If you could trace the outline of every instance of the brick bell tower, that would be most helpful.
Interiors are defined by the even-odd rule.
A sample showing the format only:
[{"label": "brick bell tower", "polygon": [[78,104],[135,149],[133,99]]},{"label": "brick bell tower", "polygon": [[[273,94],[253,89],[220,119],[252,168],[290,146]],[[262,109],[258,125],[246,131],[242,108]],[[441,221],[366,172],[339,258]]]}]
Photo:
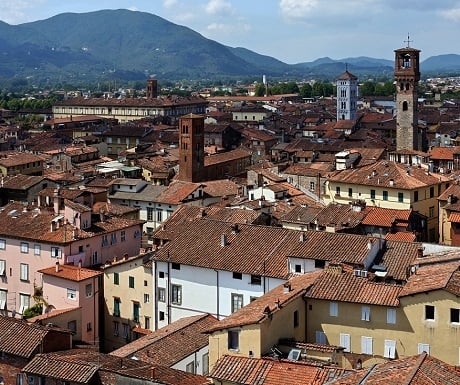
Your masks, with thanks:
[{"label": "brick bell tower", "polygon": [[180,148],[179,173],[179,180],[189,182],[200,182],[205,179],[204,164],[204,116],[193,114],[188,114],[179,118],[179,144]]},{"label": "brick bell tower", "polygon": [[396,129],[396,144],[397,150],[407,149],[412,150],[421,150],[421,140],[418,129],[418,83],[420,79],[419,58],[420,50],[410,47],[410,40],[408,35],[406,47],[395,50],[395,69],[394,76],[396,87],[396,106],[397,110]]}]

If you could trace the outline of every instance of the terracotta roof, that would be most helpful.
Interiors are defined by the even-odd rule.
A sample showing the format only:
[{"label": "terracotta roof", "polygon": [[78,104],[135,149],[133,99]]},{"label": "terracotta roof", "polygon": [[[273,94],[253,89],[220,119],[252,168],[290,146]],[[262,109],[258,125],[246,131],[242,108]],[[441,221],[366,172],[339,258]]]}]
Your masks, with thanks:
[{"label": "terracotta roof", "polygon": [[223,179],[219,180],[209,181],[203,183],[203,188],[204,192],[210,196],[215,197],[233,196],[238,194],[239,185],[232,181],[227,179]]},{"label": "terracotta roof", "polygon": [[460,261],[456,261],[422,266],[416,268],[416,273],[410,276],[406,284],[400,294],[401,297],[409,295],[417,294],[435,290],[445,290],[457,296],[460,296]]},{"label": "terracotta roof", "polygon": [[453,160],[454,156],[454,153],[458,152],[458,151],[460,147],[434,147],[430,150],[429,154],[431,160]]},{"label": "terracotta roof", "polygon": [[0,316],[0,351],[4,352],[8,354],[25,358],[31,358],[41,344],[42,344],[45,337],[49,332],[49,328],[36,324],[29,324],[27,321],[5,316]]},{"label": "terracotta roof", "polygon": [[197,183],[189,183],[177,181],[174,181],[164,190],[156,197],[156,201],[161,203],[170,204],[177,204],[181,203],[186,200],[188,196],[198,189],[201,185]]},{"label": "terracotta roof", "polygon": [[398,240],[387,240],[382,242],[383,254],[373,263],[386,267],[387,275],[399,281],[406,281],[407,277],[407,268],[415,261],[419,254],[422,244],[417,242],[410,242]]},{"label": "terracotta roof", "polygon": [[[315,282],[320,275],[322,271],[314,271],[291,278],[285,285],[279,285],[267,293],[246,305],[206,330],[209,332],[248,325],[261,323],[268,319],[268,314],[272,314],[277,312],[283,307],[291,301],[304,295],[309,287]],[[290,290],[284,290],[288,285],[290,285]],[[277,302],[281,306],[276,306]]]},{"label": "terracotta roof", "polygon": [[319,226],[334,226],[338,230],[345,228],[353,228],[359,225],[365,217],[370,208],[366,207],[357,209],[351,205],[331,203],[326,207],[321,210],[317,215],[314,220]]},{"label": "terracotta roof", "polygon": [[80,311],[81,307],[73,307],[75,308],[56,309],[52,309],[49,311],[43,314],[33,317],[27,319],[27,322],[32,323],[46,324],[48,319],[50,321],[55,317],[57,317],[63,314],[79,311]]},{"label": "terracotta roof", "polygon": [[114,383],[114,376],[117,376],[119,382],[126,383],[131,379],[144,380],[160,384],[175,385],[199,385],[210,384],[205,377],[188,373],[182,371],[169,368],[163,365],[153,366],[150,364],[140,361],[131,359],[121,358],[101,353],[88,349],[75,349],[59,352],[44,354],[38,354],[23,368],[23,372],[42,377],[48,377],[55,380],[66,381],[74,383],[91,383],[95,381],[95,376],[98,376],[97,382],[103,385],[109,385]]},{"label": "terracotta roof", "polygon": [[208,345],[209,341],[208,336],[202,332],[219,321],[216,318],[208,314],[186,317],[181,319],[127,344],[109,354],[119,357],[133,358],[133,356],[142,361],[150,363],[154,365],[164,365],[170,367]]},{"label": "terracotta roof", "polygon": [[398,232],[392,233],[388,233],[385,235],[385,239],[388,240],[393,240],[409,242],[415,242],[416,240],[416,235],[413,233],[409,231],[400,231]]},{"label": "terracotta roof", "polygon": [[394,360],[352,373],[329,383],[331,385],[353,385],[357,384],[376,385],[403,384],[406,385],[433,385],[460,384],[460,373],[456,368],[425,353],[421,353],[420,355]]},{"label": "terracotta roof", "polygon": [[385,208],[377,207],[372,207],[367,211],[367,215],[363,218],[362,223],[364,225],[376,226],[385,227],[392,227],[397,220],[402,221],[408,222],[412,211],[411,209],[405,210],[401,210]]},{"label": "terracotta roof", "polygon": [[345,302],[386,306],[399,306],[398,296],[402,289],[400,285],[373,282],[367,278],[355,276],[353,271],[344,271],[340,269],[335,269],[329,268],[323,271],[321,275],[307,292],[305,297],[309,298],[332,301]]},{"label": "terracotta roof", "polygon": [[449,222],[460,223],[460,212],[451,212],[448,219]]},{"label": "terracotta roof", "polygon": [[205,167],[208,166],[226,162],[228,161],[247,158],[251,158],[251,152],[244,148],[237,148],[237,149],[222,153],[212,155],[204,157],[204,163]]},{"label": "terracotta roof", "polygon": [[308,207],[297,206],[287,213],[283,215],[280,219],[281,221],[286,222],[309,225],[311,223],[312,223],[317,214],[321,212],[322,208],[317,207],[313,207],[307,206]]},{"label": "terracotta roof", "polygon": [[330,181],[351,184],[373,186],[377,186],[381,188],[392,188],[400,190],[414,189],[438,184],[443,181],[448,181],[448,177],[437,174],[427,173],[425,169],[416,167],[407,168],[407,166],[399,163],[387,161],[380,161],[355,169],[348,169],[336,172],[330,177]]},{"label": "terracotta roof", "polygon": [[[39,270],[37,271],[43,274],[61,278],[68,280],[80,282],[88,279],[96,277],[103,274],[101,271],[92,270],[87,268],[83,268],[73,265],[60,265],[56,264],[56,266],[51,267]],[[58,272],[56,270],[58,266]]]},{"label": "terracotta roof", "polygon": [[340,75],[337,79],[338,80],[347,80],[351,79],[352,80],[356,80],[358,79],[355,75],[351,74],[347,69],[345,72]]},{"label": "terracotta roof", "polygon": [[322,367],[310,365],[296,361],[284,360],[279,361],[265,358],[259,359],[227,355],[223,355],[216,363],[212,371],[209,376],[219,382],[249,385],[278,385],[282,384],[297,385],[322,385],[331,380],[342,376],[347,370],[334,367]]},{"label": "terracotta roof", "polygon": [[41,162],[44,160],[40,156],[25,152],[0,152],[0,165],[7,167],[11,167],[34,162]]},{"label": "terracotta roof", "polygon": [[44,181],[45,178],[41,176],[37,176],[18,174],[19,175],[9,176],[3,177],[1,183],[0,187],[7,189],[19,189],[24,190]]},{"label": "terracotta roof", "polygon": [[102,106],[125,107],[131,106],[134,107],[168,107],[184,105],[203,104],[207,104],[206,100],[200,97],[180,97],[176,95],[170,95],[157,98],[125,98],[121,99],[111,98],[88,98],[80,97],[59,101],[56,102],[56,106]]}]

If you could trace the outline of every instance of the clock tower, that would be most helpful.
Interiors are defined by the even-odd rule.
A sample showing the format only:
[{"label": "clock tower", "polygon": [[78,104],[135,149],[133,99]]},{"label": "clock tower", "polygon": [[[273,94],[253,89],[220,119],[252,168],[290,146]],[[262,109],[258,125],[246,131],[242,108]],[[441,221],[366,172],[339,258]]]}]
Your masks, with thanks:
[{"label": "clock tower", "polygon": [[396,87],[396,107],[397,111],[396,128],[396,144],[397,150],[421,150],[421,139],[419,138],[418,121],[418,83],[420,79],[419,58],[420,50],[410,47],[410,41],[408,36],[406,47],[395,50],[395,69],[394,76]]}]

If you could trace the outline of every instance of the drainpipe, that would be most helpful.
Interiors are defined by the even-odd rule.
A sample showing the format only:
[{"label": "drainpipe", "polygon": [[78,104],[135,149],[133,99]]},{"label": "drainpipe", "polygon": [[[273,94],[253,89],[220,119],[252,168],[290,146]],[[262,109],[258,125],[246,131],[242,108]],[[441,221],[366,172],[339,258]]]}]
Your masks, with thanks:
[{"label": "drainpipe", "polygon": [[171,322],[171,280],[170,271],[171,273],[170,265],[170,261],[169,250],[168,252],[167,271],[168,278],[167,295],[167,311],[168,313],[167,318],[168,326]]},{"label": "drainpipe", "polygon": [[158,290],[157,265],[157,261],[155,260],[153,264],[153,272],[154,282],[153,287],[154,293],[153,291],[154,303],[154,311],[155,319],[154,330],[158,330]]},{"label": "drainpipe", "polygon": [[216,305],[217,309],[216,314],[218,320],[220,320],[220,303],[219,299],[220,295],[219,280],[219,271],[215,269],[216,275]]}]

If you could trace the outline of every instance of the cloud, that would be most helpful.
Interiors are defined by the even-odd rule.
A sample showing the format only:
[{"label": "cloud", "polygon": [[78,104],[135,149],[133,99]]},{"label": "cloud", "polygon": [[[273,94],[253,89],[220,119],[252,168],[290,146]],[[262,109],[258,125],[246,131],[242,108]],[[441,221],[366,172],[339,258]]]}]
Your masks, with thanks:
[{"label": "cloud", "polygon": [[205,8],[205,12],[211,15],[221,15],[226,14],[226,15],[234,13],[235,11],[231,4],[228,2],[224,0],[211,0],[206,4]]},{"label": "cloud", "polygon": [[43,0],[2,0],[0,3],[0,19],[5,22],[12,24],[17,24],[25,22],[30,20],[30,16],[34,17],[35,13],[30,11],[43,3]]},{"label": "cloud", "polygon": [[319,6],[319,0],[280,0],[280,4],[279,4],[282,15],[290,19],[308,18]]},{"label": "cloud", "polygon": [[442,17],[446,19],[458,23],[456,22],[460,22],[460,8],[453,8],[455,9],[444,10],[439,12]]},{"label": "cloud", "polygon": [[167,9],[170,9],[175,7],[178,3],[178,1],[176,0],[163,0],[163,7]]},{"label": "cloud", "polygon": [[245,33],[251,30],[251,26],[247,24],[242,23],[238,24],[213,23],[212,23],[205,27],[207,31],[212,34],[218,33],[219,34],[233,34],[237,33],[238,34]]}]

